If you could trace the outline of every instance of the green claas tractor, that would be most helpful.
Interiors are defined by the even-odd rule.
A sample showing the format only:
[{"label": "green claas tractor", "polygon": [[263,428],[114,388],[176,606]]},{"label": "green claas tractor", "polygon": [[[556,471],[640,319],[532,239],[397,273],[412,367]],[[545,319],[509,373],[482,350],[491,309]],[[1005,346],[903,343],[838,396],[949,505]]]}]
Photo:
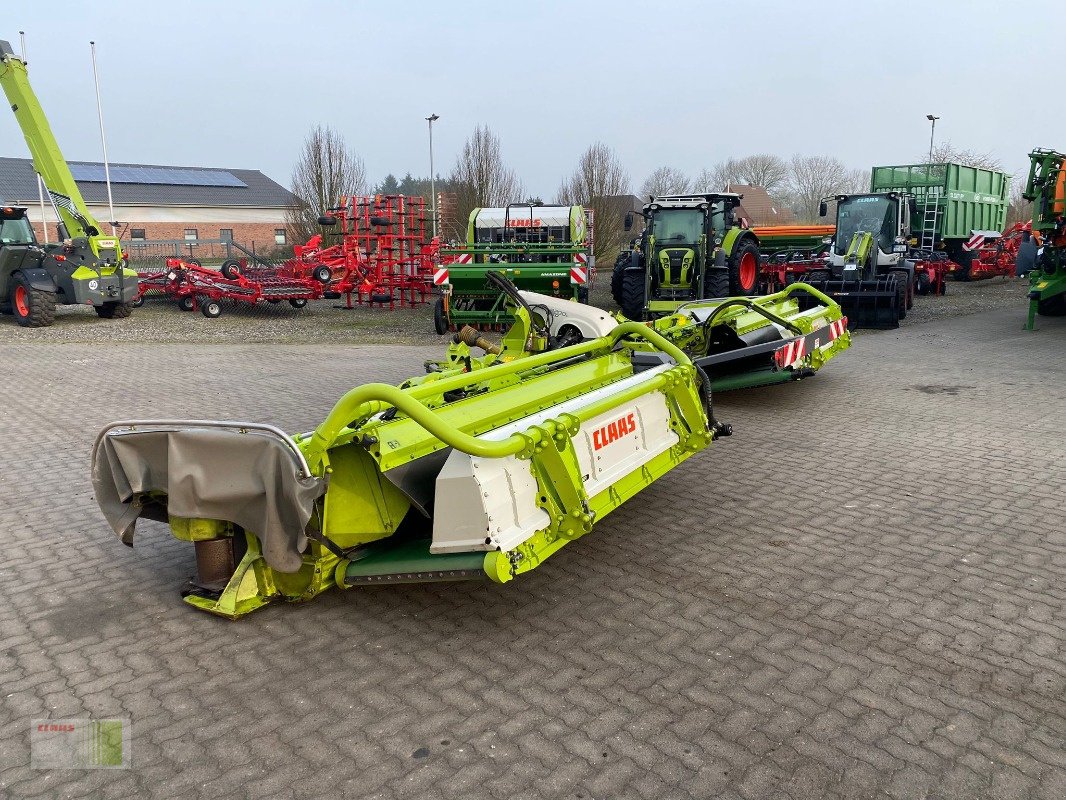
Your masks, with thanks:
[{"label": "green claas tractor", "polygon": [[90,213],[59,148],[42,109],[30,85],[25,63],[15,55],[7,41],[0,41],[0,82],[31,153],[34,167],[48,191],[52,207],[60,222],[60,242],[44,246],[38,244],[26,217],[26,208],[3,206],[3,234],[0,238],[0,312],[13,315],[23,327],[40,327],[52,325],[56,304],[92,305],[100,317],[109,319],[129,316],[138,288],[138,274],[126,266],[117,235],[104,235]]},{"label": "green claas tractor", "polygon": [[1066,316],[1066,155],[1052,150],[1038,149],[1030,153],[1031,165],[1023,198],[1033,202],[1032,232],[1040,237],[1042,246],[1039,251],[1035,268],[1030,274],[1029,309],[1026,325],[1026,330],[1034,330],[1036,315],[1051,316]]},{"label": "green claas tractor", "polygon": [[[727,376],[730,359],[770,361],[786,380],[801,377],[847,346],[850,339],[838,307],[797,283],[777,297],[712,301],[651,325],[613,320],[592,307],[520,290],[497,272],[486,277],[505,298],[512,324],[498,345],[464,328],[445,362],[427,362],[426,373],[394,386],[374,382],[348,391],[312,432],[291,436],[265,423],[161,420],[115,422],[99,433],[91,458],[95,497],[113,530],[131,546],[139,516],[168,523],[173,536],[193,544],[197,573],[184,590],[185,601],[198,609],[237,619],[273,600],[306,601],[332,587],[465,580],[510,581],[539,566],[639,492],[731,430],[712,415],[712,381],[701,363]],[[818,301],[803,313],[789,293]]]},{"label": "green claas tractor", "polygon": [[511,324],[505,299],[487,279],[488,271],[499,271],[521,289],[587,303],[594,276],[591,254],[592,230],[591,213],[581,206],[549,206],[514,203],[502,208],[476,208],[470,213],[466,243],[441,249],[441,268],[436,271],[435,283],[442,288],[434,312],[435,331],[441,335],[466,325],[489,329],[503,329]]},{"label": "green claas tractor", "polygon": [[[626,317],[637,321],[669,314],[685,303],[708,298],[757,294],[760,268],[759,242],[755,234],[741,224],[735,213],[743,197],[729,192],[652,197],[642,210],[645,229],[629,253],[619,256],[612,275],[612,295]],[[631,212],[626,218],[626,230],[632,230],[634,217]]]}]

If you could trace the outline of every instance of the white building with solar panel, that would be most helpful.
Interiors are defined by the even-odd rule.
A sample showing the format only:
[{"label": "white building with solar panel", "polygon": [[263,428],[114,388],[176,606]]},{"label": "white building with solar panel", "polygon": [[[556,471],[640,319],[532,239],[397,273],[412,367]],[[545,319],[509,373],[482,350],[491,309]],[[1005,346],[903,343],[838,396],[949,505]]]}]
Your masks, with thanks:
[{"label": "white building with solar panel", "polygon": [[[126,164],[109,165],[115,215],[121,240],[132,245],[131,257],[136,257],[138,249],[167,251],[176,247],[182,255],[213,258],[220,252],[219,243],[233,241],[265,253],[291,246],[286,233],[286,209],[293,197],[289,191],[257,170]],[[27,207],[41,242],[45,239],[37,179],[30,158],[0,158],[0,197],[5,203]],[[93,216],[103,224],[110,220],[104,165],[97,162],[67,162]],[[44,219],[48,220],[48,240],[56,241],[56,220],[45,198]]]}]

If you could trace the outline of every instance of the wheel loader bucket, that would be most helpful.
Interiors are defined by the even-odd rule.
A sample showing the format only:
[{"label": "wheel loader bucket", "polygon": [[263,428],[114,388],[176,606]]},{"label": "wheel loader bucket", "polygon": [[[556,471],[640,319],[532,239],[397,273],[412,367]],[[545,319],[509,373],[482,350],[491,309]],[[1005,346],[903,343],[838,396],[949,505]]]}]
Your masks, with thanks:
[{"label": "wheel loader bucket", "polygon": [[890,329],[899,327],[901,309],[900,305],[901,301],[905,302],[905,297],[901,297],[897,277],[893,275],[885,275],[873,280],[862,281],[833,279],[818,281],[810,281],[809,285],[824,293],[840,306],[843,313],[848,319],[852,328]]},{"label": "wheel loader bucket", "polygon": [[[126,544],[132,545],[139,516],[166,521],[175,537],[194,544],[198,572],[183,592],[188,604],[232,619],[274,600],[306,601],[329,588],[378,583],[484,579],[504,583],[538,566],[621,504],[710,443],[719,428],[708,421],[709,391],[687,355],[647,326],[625,322],[598,338],[457,375],[429,374],[399,387],[370,383],[347,392],[313,432],[291,437],[273,427],[251,423],[171,420],[117,422],[102,430],[93,451],[92,474],[96,496],[107,521]],[[637,368],[638,349],[662,354],[659,364]]]}]

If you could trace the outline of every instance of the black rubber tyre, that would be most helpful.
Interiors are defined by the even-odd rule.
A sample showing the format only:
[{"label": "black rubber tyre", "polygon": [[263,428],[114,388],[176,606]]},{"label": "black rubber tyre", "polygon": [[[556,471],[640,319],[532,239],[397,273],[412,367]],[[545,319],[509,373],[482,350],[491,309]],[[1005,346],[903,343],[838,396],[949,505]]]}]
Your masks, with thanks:
[{"label": "black rubber tyre", "polygon": [[435,332],[439,335],[445,335],[448,331],[448,323],[444,309],[444,297],[439,297],[434,305],[433,315]]},{"label": "black rubber tyre", "polygon": [[191,264],[198,267],[202,267],[202,263],[199,259],[193,258],[194,259],[190,259],[187,263]]},{"label": "black rubber tyre", "polygon": [[289,303],[292,307],[296,309],[300,309],[304,308],[307,304],[307,299],[301,298],[296,299],[290,299]]},{"label": "black rubber tyre", "polygon": [[328,284],[332,277],[332,272],[328,266],[320,265],[312,270],[312,277],[316,280],[323,284]]},{"label": "black rubber tyre", "polygon": [[897,274],[896,279],[897,300],[898,308],[898,319],[902,321],[907,317],[907,292],[906,281],[903,276]]},{"label": "black rubber tyre", "polygon": [[630,264],[631,254],[629,251],[623,251],[616,259],[612,272],[611,283],[611,294],[617,306],[621,307],[622,303],[622,288],[623,276],[626,266]]},{"label": "black rubber tyre", "polygon": [[203,316],[210,319],[218,318],[222,313],[222,308],[219,300],[207,298],[200,298],[198,303]]},{"label": "black rubber tyre", "polygon": [[274,298],[269,298],[268,297],[267,302],[272,305],[276,305],[282,302],[280,299]]},{"label": "black rubber tyre", "polygon": [[956,281],[969,281],[974,254],[970,252],[961,251],[957,253],[953,259],[960,268],[952,273]]},{"label": "black rubber tyre", "polygon": [[240,262],[234,259],[230,259],[222,263],[220,267],[220,272],[225,279],[234,280],[240,275]]},{"label": "black rubber tyre", "polygon": [[932,290],[932,282],[927,273],[923,272],[916,275],[915,279],[916,285],[916,293],[923,296],[929,294]]},{"label": "black rubber tyre", "polygon": [[939,288],[939,295],[944,296],[947,292],[947,282],[942,279]]},{"label": "black rubber tyre", "polygon": [[194,298],[190,295],[184,295],[178,301],[178,305],[181,311],[193,311],[196,304]]},{"label": "black rubber tyre", "polygon": [[145,300],[143,295],[137,295],[130,303],[131,308],[141,308],[144,304]]},{"label": "black rubber tyre", "polygon": [[718,298],[731,296],[730,285],[730,276],[728,271],[720,269],[710,269],[707,274],[704,281],[704,290],[705,298]]},{"label": "black rubber tyre", "polygon": [[644,316],[645,302],[645,275],[643,271],[633,270],[625,270],[622,279],[622,301],[621,305],[622,313],[629,319],[635,321],[642,321]]},{"label": "black rubber tyre", "polygon": [[728,286],[726,295],[711,295],[714,296],[739,295],[752,295],[757,293],[760,268],[758,246],[749,239],[737,245],[728,261]]},{"label": "black rubber tyre", "polygon": [[20,326],[33,328],[46,327],[53,324],[55,316],[55,293],[32,288],[21,273],[16,273],[12,279],[9,300],[11,307],[11,311],[16,321]]},{"label": "black rubber tyre", "polygon": [[830,276],[830,272],[827,270],[810,270],[800,282],[813,283],[824,282],[829,280]]},{"label": "black rubber tyre", "polygon": [[1057,317],[1062,316],[1066,316],[1066,294],[1060,294],[1043,300],[1039,300],[1037,304],[1037,313],[1042,316]]},{"label": "black rubber tyre", "polygon": [[99,317],[106,319],[117,319],[126,318],[131,315],[133,306],[132,303],[109,302],[99,306],[94,306],[95,310]]}]

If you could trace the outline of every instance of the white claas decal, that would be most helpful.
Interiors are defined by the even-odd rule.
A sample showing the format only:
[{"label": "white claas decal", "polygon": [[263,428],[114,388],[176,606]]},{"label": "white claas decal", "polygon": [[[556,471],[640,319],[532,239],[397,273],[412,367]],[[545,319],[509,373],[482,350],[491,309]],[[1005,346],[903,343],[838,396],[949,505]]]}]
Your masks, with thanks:
[{"label": "white claas decal", "polygon": [[637,428],[635,417],[635,413],[630,413],[617,420],[613,421],[594,431],[593,436],[594,449],[598,450],[628,434],[635,432]]}]

